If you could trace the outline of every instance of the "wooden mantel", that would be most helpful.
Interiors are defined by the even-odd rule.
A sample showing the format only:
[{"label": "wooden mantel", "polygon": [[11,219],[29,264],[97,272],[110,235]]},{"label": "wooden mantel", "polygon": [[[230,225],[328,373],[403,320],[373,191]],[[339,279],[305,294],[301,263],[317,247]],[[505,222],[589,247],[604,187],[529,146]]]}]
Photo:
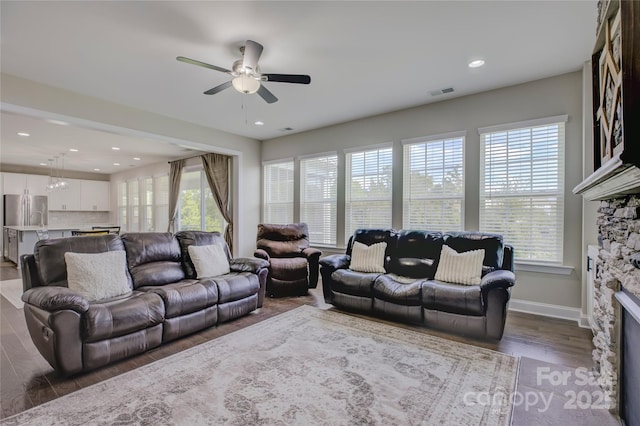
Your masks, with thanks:
[{"label": "wooden mantel", "polygon": [[623,163],[619,154],[617,154],[579,184],[573,190],[573,194],[581,194],[585,198],[591,201],[596,200],[603,200],[623,197],[627,195],[640,193],[640,168],[628,163]]}]

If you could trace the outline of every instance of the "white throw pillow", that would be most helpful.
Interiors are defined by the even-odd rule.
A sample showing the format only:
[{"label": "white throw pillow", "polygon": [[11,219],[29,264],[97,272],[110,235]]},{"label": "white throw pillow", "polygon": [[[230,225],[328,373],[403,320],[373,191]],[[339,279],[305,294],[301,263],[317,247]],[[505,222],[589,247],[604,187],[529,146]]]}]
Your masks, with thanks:
[{"label": "white throw pillow", "polygon": [[77,292],[90,301],[97,301],[118,296],[129,294],[132,290],[129,285],[127,274],[126,253],[122,250],[99,253],[80,253],[68,252],[64,255],[67,273],[68,288]]},{"label": "white throw pillow", "polygon": [[198,279],[206,277],[212,277],[226,274],[230,272],[229,262],[222,245],[220,244],[212,244],[214,245],[198,246],[192,245],[188,247],[189,254],[196,271]]},{"label": "white throw pillow", "polygon": [[350,270],[359,272],[380,273],[385,273],[384,263],[385,253],[387,245],[385,241],[367,246],[359,242],[354,242],[352,249],[351,260],[349,268]]},{"label": "white throw pillow", "polygon": [[459,284],[472,285],[481,284],[482,265],[485,253],[484,249],[473,250],[461,253],[456,252],[455,250],[446,245],[443,245],[435,277],[436,280]]}]

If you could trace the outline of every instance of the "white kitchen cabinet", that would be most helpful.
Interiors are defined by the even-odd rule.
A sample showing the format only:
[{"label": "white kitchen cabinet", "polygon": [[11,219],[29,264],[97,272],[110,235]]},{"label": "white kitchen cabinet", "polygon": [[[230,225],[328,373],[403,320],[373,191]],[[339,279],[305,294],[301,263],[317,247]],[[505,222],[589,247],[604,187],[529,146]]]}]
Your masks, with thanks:
[{"label": "white kitchen cabinet", "polygon": [[104,181],[82,180],[80,188],[81,202],[81,210],[98,211],[109,211],[110,203],[110,182]]},{"label": "white kitchen cabinet", "polygon": [[4,172],[3,175],[3,194],[16,194],[20,195],[23,194],[26,187],[26,175],[17,173],[8,173]]},{"label": "white kitchen cabinet", "polygon": [[26,189],[32,195],[49,195],[46,190],[46,186],[49,181],[49,177],[46,175],[37,175],[17,173],[3,173],[3,194],[24,194]]},{"label": "white kitchen cabinet", "polygon": [[68,188],[63,190],[59,190],[48,193],[48,205],[49,211],[61,211],[59,210],[77,211],[81,211],[81,184],[82,180],[76,179],[68,179],[64,179],[68,184]]},{"label": "white kitchen cabinet", "polygon": [[28,174],[30,175],[26,175],[26,187],[31,195],[49,195],[49,192],[47,192],[46,187],[49,182],[49,176],[43,175],[34,175]]}]

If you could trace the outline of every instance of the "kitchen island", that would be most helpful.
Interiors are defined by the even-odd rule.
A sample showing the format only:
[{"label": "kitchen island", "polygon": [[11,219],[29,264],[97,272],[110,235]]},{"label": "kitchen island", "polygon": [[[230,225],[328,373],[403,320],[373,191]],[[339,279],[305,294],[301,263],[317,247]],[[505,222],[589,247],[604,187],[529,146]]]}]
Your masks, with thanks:
[{"label": "kitchen island", "polygon": [[81,230],[89,230],[94,226],[104,226],[101,224],[92,224],[90,225],[55,225],[42,227],[38,226],[4,226],[4,257],[8,260],[14,263],[20,268],[19,260],[21,255],[26,254],[32,254],[35,243],[39,240],[38,235],[38,231],[47,230],[49,239],[67,237],[72,236],[72,231]]}]

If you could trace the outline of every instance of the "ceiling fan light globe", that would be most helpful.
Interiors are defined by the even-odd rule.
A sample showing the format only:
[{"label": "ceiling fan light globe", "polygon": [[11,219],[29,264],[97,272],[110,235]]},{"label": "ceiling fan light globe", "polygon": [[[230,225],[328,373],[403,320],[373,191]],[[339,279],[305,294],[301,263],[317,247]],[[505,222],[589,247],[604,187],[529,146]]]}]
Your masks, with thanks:
[{"label": "ceiling fan light globe", "polygon": [[256,93],[260,87],[260,82],[252,77],[245,74],[236,77],[232,80],[232,84],[235,89],[241,93],[250,94]]}]

